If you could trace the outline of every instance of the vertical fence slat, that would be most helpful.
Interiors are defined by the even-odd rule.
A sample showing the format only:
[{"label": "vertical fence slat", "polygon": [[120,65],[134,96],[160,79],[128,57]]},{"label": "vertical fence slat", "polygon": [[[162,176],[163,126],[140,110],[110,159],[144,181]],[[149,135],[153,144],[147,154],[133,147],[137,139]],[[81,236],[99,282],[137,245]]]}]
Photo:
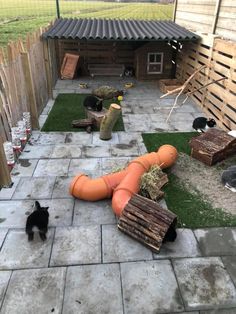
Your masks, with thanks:
[{"label": "vertical fence slat", "polygon": [[24,76],[26,85],[26,89],[28,97],[28,100],[30,105],[29,110],[30,108],[32,127],[33,129],[37,129],[39,128],[38,115],[36,102],[35,95],[34,87],[33,83],[32,74],[30,63],[29,56],[28,52],[23,52],[21,53],[21,57],[22,63]]},{"label": "vertical fence slat", "polygon": [[2,138],[0,137],[0,172],[0,187],[9,186],[11,183],[11,178],[7,163],[5,153],[4,151]]}]

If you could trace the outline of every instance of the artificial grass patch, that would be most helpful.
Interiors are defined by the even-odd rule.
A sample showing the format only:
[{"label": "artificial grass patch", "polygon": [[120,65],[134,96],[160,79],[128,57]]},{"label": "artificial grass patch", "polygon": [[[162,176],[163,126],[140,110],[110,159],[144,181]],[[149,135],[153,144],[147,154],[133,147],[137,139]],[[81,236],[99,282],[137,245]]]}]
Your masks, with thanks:
[{"label": "artificial grass patch", "polygon": [[[165,193],[165,200],[169,209],[177,215],[178,219],[178,226],[188,228],[220,227],[236,226],[236,216],[226,213],[221,209],[212,207],[210,203],[204,201],[202,196],[198,191],[190,192],[180,179],[176,175],[172,174],[167,169],[169,182],[163,189]],[[195,132],[187,132],[185,133],[168,133],[142,134],[144,142],[148,151],[149,152],[156,151],[161,145],[168,144],[175,146],[178,151],[190,155],[190,148],[188,143],[191,138],[199,134]]]},{"label": "artificial grass patch", "polygon": [[[87,94],[59,94],[56,99],[53,107],[50,112],[48,117],[41,131],[46,131],[46,132],[50,131],[73,132],[80,132],[85,130],[81,128],[74,128],[71,126],[72,120],[82,119],[86,118],[85,110],[83,105],[83,101]],[[118,120],[114,127],[113,131],[124,131],[124,126],[122,116],[121,114]],[[107,100],[103,101],[104,108],[109,108],[111,103],[115,103],[119,104],[118,100]]]},{"label": "artificial grass patch", "polygon": [[207,202],[203,201],[202,196],[198,192],[194,193],[189,192],[187,189],[175,175],[172,174],[168,175],[169,183],[162,189],[165,193],[165,200],[167,204],[168,209],[175,213],[178,218],[178,223],[179,227],[194,228],[219,227],[236,226],[236,216],[229,214],[218,208],[214,208]]},{"label": "artificial grass patch", "polygon": [[175,132],[173,133],[146,133],[142,134],[143,140],[146,147],[149,153],[150,152],[157,151],[158,147],[162,146],[160,145],[168,144],[172,145],[176,148],[178,152],[182,152],[187,154],[190,155],[191,151],[191,150],[188,144],[189,141],[192,137],[200,135],[196,132]]}]

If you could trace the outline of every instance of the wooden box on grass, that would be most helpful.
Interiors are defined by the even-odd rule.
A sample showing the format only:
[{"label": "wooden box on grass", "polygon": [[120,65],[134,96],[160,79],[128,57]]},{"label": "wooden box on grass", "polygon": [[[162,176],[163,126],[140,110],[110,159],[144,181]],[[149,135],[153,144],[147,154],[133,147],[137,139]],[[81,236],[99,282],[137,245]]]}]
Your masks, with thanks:
[{"label": "wooden box on grass", "polygon": [[159,87],[161,92],[165,94],[166,93],[169,91],[171,91],[183,85],[182,84],[178,79],[162,79],[160,80],[159,81]]},{"label": "wooden box on grass", "polygon": [[191,156],[196,159],[210,166],[236,153],[236,138],[233,137],[227,134],[225,131],[213,128],[198,136],[191,139],[189,143],[191,148]]}]

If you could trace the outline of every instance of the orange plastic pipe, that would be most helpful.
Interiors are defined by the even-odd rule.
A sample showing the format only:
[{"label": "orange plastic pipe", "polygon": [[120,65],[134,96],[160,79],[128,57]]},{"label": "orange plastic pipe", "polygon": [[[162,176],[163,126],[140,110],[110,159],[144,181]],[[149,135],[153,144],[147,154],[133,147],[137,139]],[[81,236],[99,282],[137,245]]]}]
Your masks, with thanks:
[{"label": "orange plastic pipe", "polygon": [[154,152],[141,156],[130,162],[128,166],[125,170],[111,174],[106,175],[96,179],[92,179],[84,174],[80,174],[74,178],[70,185],[70,194],[80,199],[91,201],[95,201],[111,197],[113,194],[112,203],[112,207],[115,214],[119,216],[133,194],[139,192],[140,180],[141,176],[150,169],[151,165],[158,165],[162,168],[166,168],[172,165],[175,161],[177,157],[177,152],[176,148],[170,145],[164,145],[159,148],[158,152]]}]

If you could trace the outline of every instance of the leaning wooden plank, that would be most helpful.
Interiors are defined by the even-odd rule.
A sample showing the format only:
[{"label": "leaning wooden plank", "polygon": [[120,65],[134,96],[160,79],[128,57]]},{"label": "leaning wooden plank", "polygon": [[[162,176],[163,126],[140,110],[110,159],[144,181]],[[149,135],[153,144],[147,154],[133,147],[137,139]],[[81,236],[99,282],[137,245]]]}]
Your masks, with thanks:
[{"label": "leaning wooden plank", "polygon": [[64,79],[73,79],[75,75],[76,70],[79,58],[79,55],[75,55],[67,53],[66,53],[64,57],[63,62],[61,68],[61,78]]},{"label": "leaning wooden plank", "polygon": [[145,245],[155,252],[159,252],[161,246],[163,241],[167,240],[167,234],[169,237],[170,234],[174,235],[172,238],[172,242],[176,236],[175,230],[177,222],[177,216],[169,210],[163,208],[157,203],[151,200],[141,196],[136,193],[130,200],[124,209],[119,219],[118,228],[123,232],[127,234]]}]

